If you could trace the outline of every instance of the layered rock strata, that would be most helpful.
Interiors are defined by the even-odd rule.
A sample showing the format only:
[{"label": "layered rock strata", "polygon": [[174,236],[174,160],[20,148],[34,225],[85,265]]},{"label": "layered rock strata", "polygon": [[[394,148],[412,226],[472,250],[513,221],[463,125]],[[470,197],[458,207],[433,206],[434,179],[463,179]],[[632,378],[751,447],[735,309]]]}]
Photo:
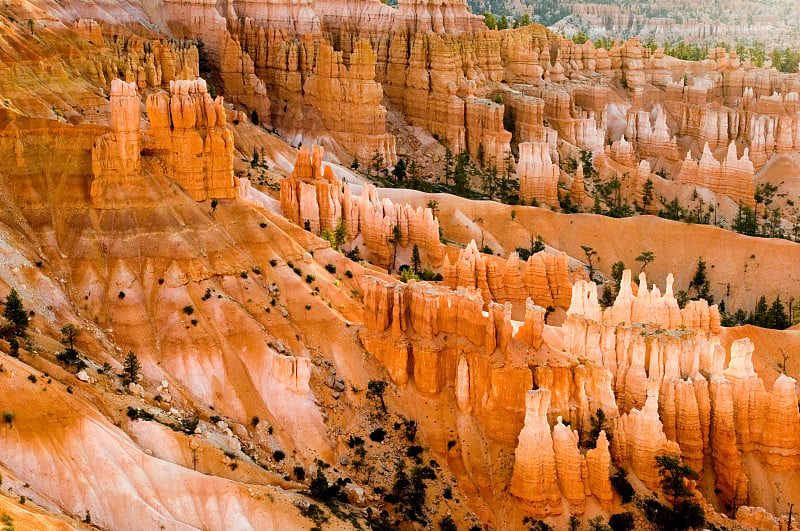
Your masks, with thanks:
[{"label": "layered rock strata", "polygon": [[516,171],[519,182],[519,192],[520,200],[526,203],[534,202],[553,207],[558,207],[558,182],[560,171],[557,162],[553,162],[550,155],[550,147],[547,143],[537,142],[526,142],[519,145],[519,160],[516,166]]},{"label": "layered rock strata", "polygon": [[461,250],[455,262],[451,263],[449,257],[445,256],[442,268],[444,284],[452,288],[468,287],[479,289],[485,301],[506,302],[521,304],[529,297],[538,305],[544,307],[553,306],[566,309],[570,306],[572,291],[568,256],[564,253],[554,254],[543,252],[535,253],[526,261],[520,261],[516,253],[512,253],[506,261],[479,252],[473,240],[467,247]]},{"label": "layered rock strata", "polygon": [[317,234],[324,230],[335,231],[341,217],[346,225],[350,242],[360,236],[369,255],[365,257],[379,265],[392,268],[396,267],[398,249],[418,247],[424,263],[433,267],[441,267],[444,250],[439,238],[439,225],[430,208],[413,208],[407,204],[395,204],[387,198],[380,199],[373,185],[363,185],[360,196],[353,196],[348,185],[344,184],[334,175],[331,167],[323,164],[324,149],[315,145],[311,153],[305,145],[299,152],[291,176],[281,180],[281,208],[287,218]]}]

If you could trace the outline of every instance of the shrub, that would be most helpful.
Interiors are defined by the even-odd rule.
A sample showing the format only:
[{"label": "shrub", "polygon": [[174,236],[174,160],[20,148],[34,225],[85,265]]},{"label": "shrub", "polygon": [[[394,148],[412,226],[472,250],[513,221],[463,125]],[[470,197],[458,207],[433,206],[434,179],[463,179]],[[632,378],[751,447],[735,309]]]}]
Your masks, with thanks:
[{"label": "shrub", "polygon": [[441,531],[458,531],[458,528],[451,516],[448,515],[439,522],[439,527]]},{"label": "shrub", "polygon": [[199,416],[193,416],[195,417],[181,419],[181,430],[185,433],[190,435],[195,433],[199,423]]},{"label": "shrub", "polygon": [[348,270],[345,272],[345,276],[348,278],[352,279],[353,277],[353,275],[352,271]]},{"label": "shrub", "polygon": [[627,503],[631,501],[635,493],[635,490],[627,478],[627,470],[621,469],[611,477],[611,483],[613,487],[621,497],[623,503]]},{"label": "shrub", "polygon": [[10,412],[4,411],[2,413],[3,422],[7,424],[12,425],[15,418],[15,414]]},{"label": "shrub", "polygon": [[406,455],[410,458],[418,458],[418,456],[422,453],[423,449],[422,447],[418,445],[413,445],[415,446],[410,446],[407,450]]},{"label": "shrub", "polygon": [[274,460],[278,462],[282,461],[285,457],[285,453],[284,452],[280,450],[276,450],[273,454],[273,456]]},{"label": "shrub", "polygon": [[670,525],[672,518],[672,511],[653,497],[650,497],[643,500],[641,509],[646,519],[651,523],[660,528],[664,528]]},{"label": "shrub", "polygon": [[325,265],[325,268],[329,273],[334,274],[336,273],[336,266],[330,263],[329,263]]},{"label": "shrub", "polygon": [[194,309],[193,306],[189,305],[187,305],[181,310],[187,315],[191,315],[194,313]]},{"label": "shrub", "polygon": [[247,271],[243,271],[240,273],[240,277],[244,279],[246,279],[248,278],[248,274]]},{"label": "shrub", "polygon": [[329,483],[322,471],[322,467],[318,466],[315,477],[311,480],[310,487],[310,494],[312,498],[322,502],[328,502],[336,500],[346,502],[347,499],[345,494],[338,483]]},{"label": "shrub", "polygon": [[126,295],[125,294],[123,291],[120,291],[118,294],[118,298],[120,299],[124,299]]},{"label": "shrub", "polygon": [[608,524],[613,531],[632,531],[635,527],[635,521],[632,513],[627,512],[613,514],[609,519]]},{"label": "shrub", "polygon": [[28,380],[35,384],[37,381],[37,377],[34,375],[33,374],[29,374],[28,376]]},{"label": "shrub", "polygon": [[[319,506],[315,504],[309,504],[308,507],[302,508],[301,506],[300,511],[303,516],[313,521],[318,526],[326,522],[329,518]],[[318,530],[322,528],[317,527]]]},{"label": "shrub", "polygon": [[370,440],[381,444],[384,440],[386,435],[386,431],[382,428],[377,428],[371,432],[369,436]]},{"label": "shrub", "polygon": [[357,446],[363,446],[363,445],[365,441],[360,437],[351,435],[348,441],[348,445],[351,449],[356,447]]},{"label": "shrub", "polygon": [[307,274],[305,278],[306,283],[308,283],[310,284],[315,281],[315,276],[310,274]]},{"label": "shrub", "polygon": [[272,258],[269,262],[272,267],[275,267],[277,264],[277,260],[273,259]]},{"label": "shrub", "polygon": [[305,478],[305,471],[303,467],[299,466],[295,466],[293,470],[295,477],[298,481],[303,481]]}]

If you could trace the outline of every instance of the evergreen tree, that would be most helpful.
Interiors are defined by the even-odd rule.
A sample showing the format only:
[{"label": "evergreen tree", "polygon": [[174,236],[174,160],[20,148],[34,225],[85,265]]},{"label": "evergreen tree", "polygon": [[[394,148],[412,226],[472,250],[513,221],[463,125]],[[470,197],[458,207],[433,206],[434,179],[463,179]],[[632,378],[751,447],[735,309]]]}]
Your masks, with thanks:
[{"label": "evergreen tree", "polygon": [[781,330],[789,327],[789,320],[785,308],[780,299],[780,295],[778,295],[770,307],[767,313],[767,317],[765,325],[769,328]]},{"label": "evergreen tree", "polygon": [[652,202],[654,197],[653,188],[653,183],[652,179],[648,179],[645,183],[644,188],[644,193],[642,201],[645,211]]},{"label": "evergreen tree", "polygon": [[497,29],[500,30],[508,29],[509,27],[507,16],[503,14],[497,23]]},{"label": "evergreen tree", "polygon": [[762,295],[757,302],[755,308],[753,312],[748,320],[751,324],[762,327],[765,327],[768,319],[768,304],[765,295]]},{"label": "evergreen tree", "polygon": [[384,395],[387,387],[387,382],[380,380],[369,380],[366,397],[371,400],[377,400],[381,407],[381,411],[386,414],[387,410],[384,399]]},{"label": "evergreen tree", "polygon": [[623,273],[626,268],[623,261],[616,261],[612,266],[611,275],[616,287],[617,292],[619,292]]},{"label": "evergreen tree", "polygon": [[28,314],[25,310],[21,299],[15,289],[11,289],[6,299],[3,315],[9,324],[8,329],[9,335],[19,337],[24,336],[29,322]]},{"label": "evergreen tree", "polygon": [[445,185],[449,185],[449,182],[453,179],[454,175],[454,159],[453,154],[449,147],[445,147],[444,169]]},{"label": "evergreen tree", "polygon": [[490,199],[494,199],[495,191],[496,193],[498,172],[496,165],[493,164],[481,172],[483,179],[483,188],[484,192],[488,195]]},{"label": "evergreen tree", "polygon": [[393,169],[393,175],[396,181],[401,181],[405,180],[406,176],[406,172],[407,166],[404,158],[400,158],[397,163]]},{"label": "evergreen tree", "polygon": [[739,210],[736,217],[733,222],[733,230],[741,234],[752,236],[758,235],[758,223],[755,211],[749,207],[745,206],[740,203]]},{"label": "evergreen tree", "polygon": [[346,242],[348,235],[348,231],[345,219],[341,217],[337,220],[337,225],[333,234],[333,246],[337,251]]},{"label": "evergreen tree", "polygon": [[661,478],[661,486],[664,494],[669,497],[674,507],[680,501],[691,496],[691,494],[686,483],[686,479],[695,480],[700,479],[698,475],[692,468],[687,465],[682,464],[680,458],[668,455],[660,455],[655,457],[656,462]]},{"label": "evergreen tree", "polygon": [[490,29],[496,29],[497,27],[497,22],[495,17],[492,13],[488,12],[484,12],[483,14],[484,18],[484,22],[486,26]]},{"label": "evergreen tree", "polygon": [[139,361],[136,355],[130,350],[125,360],[123,365],[124,377],[124,381],[127,383],[136,382],[139,372],[141,368]]},{"label": "evergreen tree", "polygon": [[383,156],[380,151],[376,150],[372,158],[372,168],[374,171],[374,175],[379,176],[380,172],[384,165],[385,161]]},{"label": "evergreen tree", "polygon": [[420,167],[416,161],[412,160],[408,165],[407,170],[407,174],[411,181],[414,182],[418,181],[420,176]]},{"label": "evergreen tree", "polygon": [[412,251],[412,269],[415,275],[419,275],[421,271],[421,262],[419,250],[418,245],[414,243]]},{"label": "evergreen tree", "polygon": [[707,278],[706,273],[707,269],[705,261],[700,256],[694,277],[689,284],[689,288],[696,291],[698,298],[709,300],[711,303],[709,294],[710,288],[710,283]]},{"label": "evergreen tree", "polygon": [[650,251],[645,251],[640,254],[635,260],[642,263],[640,270],[640,274],[643,272],[647,265],[655,260],[654,252]]},{"label": "evergreen tree", "polygon": [[469,177],[471,169],[471,162],[469,157],[469,153],[465,150],[457,155],[455,168],[453,172],[453,178],[455,190],[459,195],[463,193],[467,190],[469,183]]}]

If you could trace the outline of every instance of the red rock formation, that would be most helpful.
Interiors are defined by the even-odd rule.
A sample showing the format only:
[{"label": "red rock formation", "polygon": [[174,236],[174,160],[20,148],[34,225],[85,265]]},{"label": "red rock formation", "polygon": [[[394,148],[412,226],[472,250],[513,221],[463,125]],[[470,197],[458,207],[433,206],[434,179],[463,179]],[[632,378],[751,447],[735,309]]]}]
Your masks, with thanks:
[{"label": "red rock formation", "polygon": [[98,139],[92,150],[92,170],[94,177],[91,188],[91,195],[96,205],[102,204],[104,194],[109,185],[127,184],[139,178],[141,170],[140,155],[141,151],[140,112],[140,104],[136,86],[133,82],[129,84],[115,78],[111,85],[111,109],[112,131]]},{"label": "red rock formation", "polygon": [[558,164],[552,161],[550,155],[550,148],[548,144],[540,142],[519,144],[519,160],[516,167],[516,171],[519,181],[519,193],[521,201],[528,203],[535,201],[553,207],[558,207],[558,181],[560,174]]},{"label": "red rock formation", "polygon": [[383,92],[380,84],[375,82],[376,57],[368,41],[362,38],[356,44],[349,58],[350,64],[349,68],[344,64],[341,52],[335,52],[327,40],[322,43],[317,54],[313,75],[308,77],[303,86],[306,102],[314,107],[321,113],[324,123],[335,139],[346,151],[362,161],[369,161],[378,152],[389,167],[397,162],[394,137],[386,132],[386,110],[381,104]]},{"label": "red rock formation", "polygon": [[211,198],[232,198],[238,196],[238,181],[233,174],[233,135],[225,126],[226,116],[222,98],[211,99],[205,81],[201,79],[194,81],[176,81],[170,83],[170,96],[160,92],[147,98],[147,109],[151,124],[151,136],[146,139],[145,145],[155,158],[163,160],[167,176],[181,185],[194,200],[199,201]]},{"label": "red rock formation", "polygon": [[678,180],[684,184],[694,184],[728,196],[735,201],[751,207],[755,207],[753,180],[755,169],[748,156],[748,151],[746,147],[742,159],[737,158],[735,142],[730,142],[726,159],[720,164],[714,157],[709,148],[709,144],[705,145],[702,157],[698,164],[694,162],[689,152],[681,168]]},{"label": "red rock formation", "polygon": [[577,170],[570,187],[569,196],[571,203],[580,209],[584,206],[587,198],[585,190],[583,164],[579,163]]},{"label": "red rock formation", "polygon": [[[324,150],[319,146],[314,146],[311,154],[306,146],[300,149],[291,177],[280,180],[281,192],[281,208],[286,217],[302,227],[307,223],[310,230],[318,235],[325,230],[334,231],[340,218],[347,224],[349,240],[354,240],[360,233],[371,261],[382,266],[395,267],[397,249],[418,246],[423,263],[435,268],[441,266],[444,253],[439,237],[439,225],[430,208],[414,208],[406,204],[395,205],[388,199],[379,200],[375,186],[363,185],[361,197],[352,197],[349,187],[336,178],[330,165],[323,166]],[[400,237],[395,241],[395,227]]]},{"label": "red rock formation", "polygon": [[499,258],[480,253],[474,240],[465,248],[461,250],[455,263],[451,264],[449,258],[445,256],[442,272],[445,284],[451,288],[464,287],[479,288],[485,301],[508,302],[522,304],[528,296],[538,305],[545,307],[553,305],[557,307],[568,308],[571,298],[570,274],[567,255],[563,253],[556,255],[545,252],[533,254],[526,262],[520,263],[515,252],[502,264]]},{"label": "red rock formation", "polygon": [[[585,509],[585,487],[584,483],[588,483],[588,472],[585,461],[578,448],[579,438],[578,433],[564,424],[559,416],[552,432],[553,447],[558,483],[562,494],[571,505],[571,513],[582,514]],[[522,432],[519,438],[522,442]]]},{"label": "red rock formation", "polygon": [[[478,290],[462,289],[455,291],[421,282],[391,284],[368,276],[362,281],[367,329],[359,334],[364,347],[384,365],[395,383],[402,386],[412,375],[417,388],[426,395],[435,396],[448,384],[457,389],[457,402],[462,411],[469,411],[482,422],[490,437],[499,441],[513,442],[522,426],[522,401],[525,391],[532,387],[531,371],[527,367],[510,363],[493,361],[496,352],[501,360],[510,360],[513,352],[520,352],[537,343],[541,345],[541,312],[530,312],[532,322],[523,324],[516,332],[512,325],[510,307],[492,303],[484,313],[482,299]],[[412,357],[414,361],[413,372],[408,362]]]},{"label": "red rock formation", "polygon": [[613,506],[613,492],[609,474],[609,467],[611,462],[611,458],[609,450],[609,444],[606,432],[602,430],[597,440],[595,448],[587,451],[585,457],[587,465],[588,471],[589,486],[592,494],[598,498],[605,510],[611,511]]},{"label": "red rock formation", "polygon": [[672,162],[678,161],[680,157],[676,138],[671,136],[666,121],[666,114],[659,105],[654,127],[650,127],[650,113],[642,110],[629,109],[627,117],[627,125],[625,135],[635,143],[641,158],[648,157],[663,157]]},{"label": "red rock formation", "polygon": [[272,372],[275,378],[283,383],[292,391],[300,395],[306,395],[309,391],[309,380],[311,368],[311,361],[307,358],[300,358],[292,356],[286,356],[275,353],[272,359]]},{"label": "red rock formation", "polygon": [[669,441],[663,431],[662,426],[658,413],[658,390],[649,390],[647,394],[647,400],[641,411],[636,409],[614,421],[614,437],[612,447],[612,455],[619,466],[629,467],[644,484],[650,488],[657,488],[660,484],[660,478],[655,460],[656,456],[666,454],[680,456],[680,448],[675,442]]},{"label": "red rock formation", "polygon": [[481,99],[474,96],[468,96],[465,101],[467,140],[467,145],[471,155],[477,159],[482,149],[485,161],[489,164],[501,166],[510,152],[511,133],[504,130],[503,120],[504,106],[486,99]]},{"label": "red rock formation", "polygon": [[544,388],[527,392],[525,399],[525,424],[519,436],[519,444],[515,452],[514,470],[511,480],[511,493],[525,501],[535,515],[540,516],[562,513],[561,502],[561,495],[557,481],[555,454],[547,416],[551,393]]}]

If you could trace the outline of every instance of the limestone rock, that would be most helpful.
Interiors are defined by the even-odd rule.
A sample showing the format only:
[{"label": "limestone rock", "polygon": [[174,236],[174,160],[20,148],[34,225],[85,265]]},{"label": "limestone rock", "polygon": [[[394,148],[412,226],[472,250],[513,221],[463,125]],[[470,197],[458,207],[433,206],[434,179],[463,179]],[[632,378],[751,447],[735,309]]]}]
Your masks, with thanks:
[{"label": "limestone rock", "polygon": [[551,160],[549,144],[540,142],[527,142],[519,145],[520,154],[516,169],[520,188],[520,199],[526,203],[534,201],[553,207],[558,206],[558,192],[557,188],[560,172],[557,164]]},{"label": "limestone rock", "polygon": [[511,493],[525,501],[536,515],[561,514],[561,496],[557,480],[555,453],[553,449],[553,442],[547,420],[547,412],[550,400],[550,390],[540,389],[527,392],[525,399],[526,410],[524,427],[519,436],[519,444],[515,452],[514,468],[511,480]]}]

